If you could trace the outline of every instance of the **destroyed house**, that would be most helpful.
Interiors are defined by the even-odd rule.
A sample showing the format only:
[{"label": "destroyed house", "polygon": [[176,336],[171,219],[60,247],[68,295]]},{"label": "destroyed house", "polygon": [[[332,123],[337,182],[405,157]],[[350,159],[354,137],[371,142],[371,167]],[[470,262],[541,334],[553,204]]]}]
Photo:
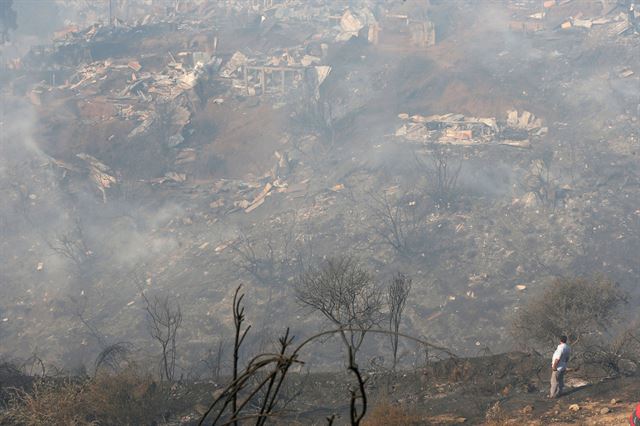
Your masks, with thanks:
[{"label": "destroyed house", "polygon": [[550,31],[598,31],[601,35],[612,37],[631,34],[634,30],[634,23],[640,27],[640,18],[633,1],[616,1],[582,0],[578,1],[570,0],[546,0],[541,2],[530,0],[508,0],[507,9],[510,15],[509,29],[518,32],[533,32],[545,30]]},{"label": "destroyed house", "polygon": [[285,51],[278,55],[264,56],[250,58],[240,52],[236,52],[221,68],[220,76],[231,80],[232,87],[247,96],[282,95],[292,90],[299,89],[305,89],[316,90],[330,72],[330,67],[322,65],[321,57],[305,54],[303,48],[293,51]]},{"label": "destroyed house", "polygon": [[60,34],[60,38],[54,40],[53,46],[34,46],[23,60],[23,67],[28,70],[57,69],[74,68],[80,64],[109,59],[114,59],[138,55],[140,48],[140,44],[147,38],[164,34],[172,30],[172,25],[168,23],[157,23],[141,26],[132,27],[121,25],[104,26],[96,24],[81,31],[71,31]]},{"label": "destroyed house", "polygon": [[541,136],[548,131],[542,125],[542,121],[526,110],[521,113],[515,110],[507,111],[506,121],[499,121],[492,117],[488,118],[472,117],[452,113],[441,115],[422,116],[418,115],[400,114],[399,118],[404,122],[395,132],[395,136],[411,142],[431,143],[461,145],[468,145],[492,143],[496,142],[501,144],[519,147],[529,147],[529,138]]},{"label": "destroyed house", "polygon": [[431,46],[436,43],[436,37],[435,26],[431,21],[424,19],[417,19],[408,14],[392,14],[384,14],[379,24],[369,28],[369,41],[375,44],[392,47],[409,47],[422,48]]}]

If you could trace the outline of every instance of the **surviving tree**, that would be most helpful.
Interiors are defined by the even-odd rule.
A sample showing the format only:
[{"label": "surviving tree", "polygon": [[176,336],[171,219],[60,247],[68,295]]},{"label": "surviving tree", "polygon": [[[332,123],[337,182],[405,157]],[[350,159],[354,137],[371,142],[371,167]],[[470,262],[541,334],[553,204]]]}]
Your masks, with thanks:
[{"label": "surviving tree", "polygon": [[572,345],[580,345],[590,338],[601,335],[609,329],[614,323],[618,309],[627,299],[627,295],[613,282],[605,278],[597,277],[592,279],[580,278],[557,278],[540,293],[531,298],[525,305],[520,308],[512,324],[513,331],[517,340],[528,345],[553,345],[560,335],[567,335]]}]

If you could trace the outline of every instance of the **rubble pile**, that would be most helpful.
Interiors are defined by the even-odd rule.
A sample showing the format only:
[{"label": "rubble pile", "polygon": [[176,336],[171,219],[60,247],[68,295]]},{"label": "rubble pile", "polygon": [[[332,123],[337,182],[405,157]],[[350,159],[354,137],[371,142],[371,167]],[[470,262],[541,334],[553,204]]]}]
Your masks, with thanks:
[{"label": "rubble pile", "polygon": [[485,118],[471,117],[453,113],[438,115],[425,116],[402,113],[397,117],[405,122],[395,131],[395,136],[411,142],[419,142],[425,144],[475,145],[486,144],[499,144],[517,147],[530,147],[530,138],[538,138],[544,136],[548,131],[548,127],[543,127],[541,119],[537,118],[529,111],[522,111],[512,110],[507,112],[506,120],[498,120],[494,117]]},{"label": "rubble pile", "polygon": [[640,12],[633,1],[591,2],[584,2],[576,0],[548,0],[541,3],[536,1],[510,0],[508,6],[512,16],[509,26],[512,30],[528,32],[547,31],[572,31],[579,30],[592,32],[592,37],[607,37],[611,38],[640,33]]},{"label": "rubble pile", "polygon": [[313,87],[314,92],[318,91],[320,86],[331,71],[331,67],[323,64],[323,58],[328,48],[327,44],[321,43],[319,47],[319,56],[307,53],[309,49],[304,47],[299,47],[291,49],[279,49],[278,51],[249,58],[241,52],[235,52],[232,56],[221,68],[219,73],[222,78],[229,80],[232,88],[239,94],[250,96],[277,95],[284,96],[291,90]]}]

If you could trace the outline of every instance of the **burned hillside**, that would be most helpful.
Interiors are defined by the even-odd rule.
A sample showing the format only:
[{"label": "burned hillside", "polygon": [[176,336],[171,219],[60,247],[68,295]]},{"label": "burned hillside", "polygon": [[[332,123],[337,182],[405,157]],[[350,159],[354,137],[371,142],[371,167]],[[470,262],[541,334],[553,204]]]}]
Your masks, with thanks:
[{"label": "burned hillside", "polygon": [[[237,285],[243,283],[255,332],[247,344],[262,349],[288,325],[297,336],[323,328],[322,319],[299,307],[293,290],[300,273],[324,258],[349,254],[361,260],[381,283],[400,271],[414,280],[403,329],[465,355],[513,349],[508,322],[521,305],[553,277],[604,274],[638,298],[640,238],[640,17],[633,1],[494,1],[290,0],[160,1],[111,1],[112,8],[57,2],[71,20],[18,57],[2,51],[2,139],[0,157],[1,355],[26,358],[33,355],[73,370],[89,364],[107,343],[130,341],[142,359],[154,356],[145,315],[145,295],[167,296],[181,305],[184,326],[178,337],[177,368],[183,376],[203,374],[203,361],[219,341],[230,340],[229,306]],[[338,344],[314,347],[313,367],[330,368],[343,361]],[[372,336],[365,341],[362,354],[388,357],[387,338]],[[422,356],[416,345],[401,341],[401,362],[408,365]],[[19,26],[11,43],[21,42]]]}]

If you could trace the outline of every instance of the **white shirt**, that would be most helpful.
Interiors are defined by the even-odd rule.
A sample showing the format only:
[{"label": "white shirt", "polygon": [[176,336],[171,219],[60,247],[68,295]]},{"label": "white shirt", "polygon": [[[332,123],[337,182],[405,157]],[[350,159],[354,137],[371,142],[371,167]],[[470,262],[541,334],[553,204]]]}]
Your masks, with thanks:
[{"label": "white shirt", "polygon": [[558,344],[558,346],[552,357],[552,368],[554,362],[558,359],[557,371],[563,371],[566,369],[570,356],[571,350],[569,346],[565,343]]}]

